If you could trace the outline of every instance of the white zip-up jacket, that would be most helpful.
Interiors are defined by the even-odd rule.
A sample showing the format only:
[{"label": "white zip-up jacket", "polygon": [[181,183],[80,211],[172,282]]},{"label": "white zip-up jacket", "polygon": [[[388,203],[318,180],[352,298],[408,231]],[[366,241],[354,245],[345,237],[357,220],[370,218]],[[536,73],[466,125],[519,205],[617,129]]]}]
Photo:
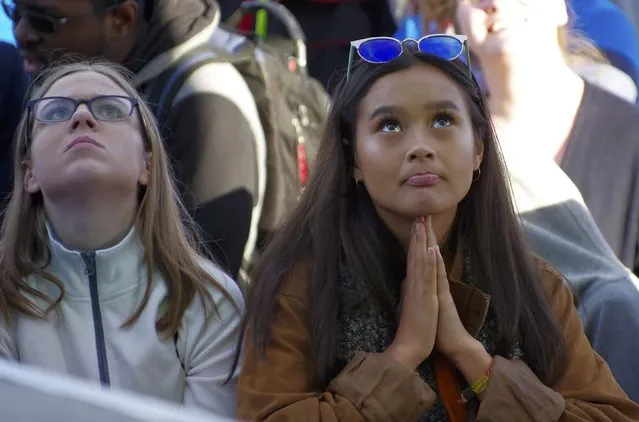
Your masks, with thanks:
[{"label": "white zip-up jacket", "polygon": [[[49,233],[52,259],[46,270],[64,283],[65,295],[56,311],[51,312],[46,321],[16,313],[10,325],[0,320],[0,357],[82,378],[94,380],[112,388],[124,389],[208,410],[216,414],[232,416],[235,412],[236,374],[232,382],[224,384],[230,370],[240,333],[241,316],[219,290],[211,287],[210,291],[217,306],[218,314],[212,313],[206,326],[201,300],[197,296],[185,314],[177,337],[165,339],[157,335],[155,327],[167,290],[160,271],[154,270],[154,286],[148,303],[140,317],[130,328],[122,329],[122,325],[139,306],[145,292],[147,272],[143,257],[143,247],[134,229],[120,243],[111,248],[88,252],[73,251],[66,248]],[[242,313],[244,308],[243,298],[235,282],[212,263],[204,260],[203,265],[233,298]],[[26,279],[30,286],[54,298],[60,293],[53,284],[35,275]]]}]

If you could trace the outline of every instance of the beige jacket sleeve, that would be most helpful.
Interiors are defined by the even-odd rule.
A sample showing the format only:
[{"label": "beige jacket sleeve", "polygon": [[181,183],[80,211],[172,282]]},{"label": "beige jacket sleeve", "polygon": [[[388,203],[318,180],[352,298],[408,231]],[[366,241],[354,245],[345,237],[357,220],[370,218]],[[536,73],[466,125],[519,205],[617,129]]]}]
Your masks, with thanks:
[{"label": "beige jacket sleeve", "polygon": [[615,381],[605,361],[593,351],[586,337],[570,291],[563,281],[563,276],[545,264],[542,268],[542,276],[550,294],[552,307],[562,329],[567,347],[567,365],[562,378],[553,389],[544,386],[531,371],[526,364],[519,360],[507,360],[496,356],[492,369],[488,389],[482,399],[477,420],[482,422],[511,420],[525,422],[529,421],[548,422],[552,421],[571,422],[601,421],[622,422],[639,421],[639,406],[630,400]]},{"label": "beige jacket sleeve", "polygon": [[324,392],[312,390],[313,364],[306,323],[307,308],[301,299],[281,294],[273,314],[271,341],[267,348],[265,359],[252,359],[253,348],[249,339],[245,344],[243,369],[239,379],[237,417],[244,420],[258,421],[323,422],[361,422],[365,421],[388,422],[394,421],[403,422],[417,421],[435,402],[435,394],[419,377],[415,371],[411,371],[391,358],[378,354],[359,353],[333,380]]}]

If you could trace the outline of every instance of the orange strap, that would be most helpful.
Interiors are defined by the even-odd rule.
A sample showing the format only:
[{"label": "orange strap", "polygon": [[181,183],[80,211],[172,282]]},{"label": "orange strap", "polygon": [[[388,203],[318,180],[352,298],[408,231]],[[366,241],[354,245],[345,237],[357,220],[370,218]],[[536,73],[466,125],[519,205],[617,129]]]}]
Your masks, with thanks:
[{"label": "orange strap", "polygon": [[447,412],[448,416],[450,422],[465,422],[467,417],[467,409],[465,404],[460,402],[461,393],[461,389],[457,380],[456,373],[456,369],[454,365],[440,353],[435,353],[434,367],[437,384],[441,399]]}]

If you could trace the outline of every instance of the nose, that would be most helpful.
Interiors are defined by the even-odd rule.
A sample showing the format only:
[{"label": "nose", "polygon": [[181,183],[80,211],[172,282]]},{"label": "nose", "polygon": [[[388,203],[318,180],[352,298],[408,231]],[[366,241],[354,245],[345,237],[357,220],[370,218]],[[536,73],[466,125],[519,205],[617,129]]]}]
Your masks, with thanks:
[{"label": "nose", "polygon": [[408,161],[414,161],[426,159],[431,159],[435,157],[435,152],[426,134],[424,133],[420,133],[415,136],[411,146],[407,153],[407,157]]},{"label": "nose", "polygon": [[96,120],[90,111],[86,104],[80,104],[72,116],[69,122],[71,130],[76,130],[85,127],[90,129],[94,129],[97,123]]},{"label": "nose", "polygon": [[24,48],[32,44],[36,44],[40,41],[41,37],[40,33],[32,28],[28,21],[25,17],[21,17],[14,25],[13,30],[14,36],[16,40],[18,45]]}]

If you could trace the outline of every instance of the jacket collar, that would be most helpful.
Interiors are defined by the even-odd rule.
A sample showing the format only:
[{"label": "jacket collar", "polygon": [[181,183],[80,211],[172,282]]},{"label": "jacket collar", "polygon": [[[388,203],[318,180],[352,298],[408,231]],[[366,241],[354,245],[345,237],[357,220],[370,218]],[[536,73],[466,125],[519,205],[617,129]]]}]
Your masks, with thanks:
[{"label": "jacket collar", "polygon": [[92,251],[82,251],[68,249],[57,239],[51,227],[47,223],[47,229],[51,254],[51,261],[45,270],[63,283],[66,297],[85,298],[90,298],[90,287],[85,258],[89,254],[95,254],[95,264],[99,296],[102,301],[118,296],[147,281],[144,260],[144,250],[134,226],[119,243],[109,248]]},{"label": "jacket collar", "polygon": [[462,282],[463,272],[463,247],[458,247],[455,256],[448,272],[448,276],[451,294],[463,325],[472,336],[476,337],[485,321],[488,313],[490,302],[490,296],[474,286],[469,285]]}]

